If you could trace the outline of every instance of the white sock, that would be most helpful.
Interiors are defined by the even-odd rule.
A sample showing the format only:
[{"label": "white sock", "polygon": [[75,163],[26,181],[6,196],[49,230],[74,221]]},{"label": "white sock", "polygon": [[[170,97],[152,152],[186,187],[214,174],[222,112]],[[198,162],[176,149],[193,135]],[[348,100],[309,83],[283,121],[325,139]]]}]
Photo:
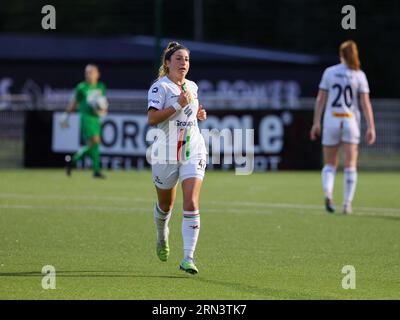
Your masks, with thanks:
[{"label": "white sock", "polygon": [[197,241],[200,229],[200,218],[199,209],[194,211],[183,211],[182,232],[184,247],[184,259],[193,259]]},{"label": "white sock", "polygon": [[344,205],[351,205],[355,193],[357,181],[357,171],[355,167],[344,168]]},{"label": "white sock", "polygon": [[157,233],[157,237],[158,241],[166,241],[168,238],[169,230],[168,225],[171,215],[171,211],[167,212],[165,212],[159,208],[158,202],[154,207],[154,220],[156,227]]},{"label": "white sock", "polygon": [[323,190],[326,198],[332,199],[333,193],[334,185],[336,170],[334,166],[327,164],[323,167],[322,172],[322,180]]}]

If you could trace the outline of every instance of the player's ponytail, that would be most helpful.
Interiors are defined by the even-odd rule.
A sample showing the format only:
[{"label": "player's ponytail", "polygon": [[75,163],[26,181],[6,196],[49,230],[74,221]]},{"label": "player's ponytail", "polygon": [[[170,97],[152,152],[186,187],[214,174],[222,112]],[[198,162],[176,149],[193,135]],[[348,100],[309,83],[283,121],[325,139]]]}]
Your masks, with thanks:
[{"label": "player's ponytail", "polygon": [[177,42],[169,42],[162,55],[161,64],[158,75],[157,79],[159,79],[168,74],[169,70],[166,61],[170,61],[172,55],[178,50],[183,49],[190,53],[189,49],[182,45]]},{"label": "player's ponytail", "polygon": [[351,69],[355,70],[359,70],[360,68],[361,63],[360,63],[357,45],[353,40],[349,40],[344,42],[340,45],[340,49],[339,51],[340,55],[344,60],[347,66]]}]

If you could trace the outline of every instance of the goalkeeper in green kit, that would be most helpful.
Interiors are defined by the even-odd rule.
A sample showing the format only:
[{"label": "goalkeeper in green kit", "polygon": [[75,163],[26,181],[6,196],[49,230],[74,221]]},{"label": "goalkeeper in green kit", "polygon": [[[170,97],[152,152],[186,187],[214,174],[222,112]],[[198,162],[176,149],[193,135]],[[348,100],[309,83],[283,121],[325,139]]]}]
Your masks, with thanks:
[{"label": "goalkeeper in green kit", "polygon": [[66,174],[70,177],[73,166],[74,168],[77,162],[87,156],[92,159],[93,177],[98,178],[105,178],[100,169],[100,153],[99,149],[100,145],[101,129],[101,117],[107,113],[108,103],[105,97],[106,89],[103,83],[99,82],[100,74],[98,67],[92,64],[88,64],[85,69],[85,81],[78,84],[75,90],[74,98],[63,115],[60,123],[61,127],[68,127],[69,114],[78,108],[80,115],[80,127],[81,135],[86,144],[82,147],[72,156],[66,156]]}]

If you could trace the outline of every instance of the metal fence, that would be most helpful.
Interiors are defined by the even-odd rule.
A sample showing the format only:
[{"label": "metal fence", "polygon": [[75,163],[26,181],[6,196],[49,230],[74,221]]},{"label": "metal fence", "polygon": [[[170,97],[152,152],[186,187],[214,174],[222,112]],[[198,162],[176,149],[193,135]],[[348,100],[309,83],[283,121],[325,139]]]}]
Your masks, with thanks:
[{"label": "metal fence", "polygon": [[24,129],[24,111],[0,111],[0,168],[19,168],[23,166],[23,151]]},{"label": "metal fence", "polygon": [[[400,100],[377,99],[372,101],[374,110],[377,134],[377,142],[372,146],[367,146],[364,138],[360,146],[360,154],[359,169],[364,170],[400,170]],[[29,96],[7,97],[7,101],[0,101],[8,106],[7,110],[0,111],[0,168],[19,168],[23,166],[24,128],[24,111],[36,109],[57,110],[64,110],[70,98],[70,93],[57,96],[52,95],[52,100],[41,99],[39,104],[33,104]],[[122,112],[143,113],[147,102],[146,91],[130,91],[129,95],[121,92],[109,96],[111,112]],[[244,108],[251,98],[240,99],[239,103],[237,98],[227,97],[220,99],[210,96],[204,98],[203,102],[211,112],[215,109],[223,109],[227,111],[231,109],[241,109],[268,108],[268,101],[259,101],[251,107]],[[313,108],[314,98],[302,98],[297,109],[308,109]],[[362,123],[362,132],[365,136],[365,123]]]},{"label": "metal fence", "polygon": [[384,101],[376,100],[378,101],[372,101],[374,110],[377,139],[375,144],[371,146],[367,145],[364,138],[366,129],[365,121],[363,119],[362,128],[362,137],[363,139],[360,145],[360,168],[376,170],[400,170],[400,100]]}]

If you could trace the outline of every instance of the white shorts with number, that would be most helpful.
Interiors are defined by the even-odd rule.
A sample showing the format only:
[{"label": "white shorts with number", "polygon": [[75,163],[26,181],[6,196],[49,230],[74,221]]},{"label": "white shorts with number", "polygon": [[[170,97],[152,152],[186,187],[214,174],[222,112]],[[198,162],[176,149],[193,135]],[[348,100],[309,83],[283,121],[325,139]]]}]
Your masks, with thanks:
[{"label": "white shorts with number", "polygon": [[353,116],[349,118],[338,118],[330,119],[330,121],[324,121],[322,136],[322,144],[325,146],[336,146],[341,143],[358,144],[360,143],[360,127],[357,121]]},{"label": "white shorts with number", "polygon": [[152,163],[152,171],[153,181],[156,186],[161,189],[170,189],[176,186],[178,180],[183,181],[189,178],[197,178],[203,180],[205,172],[206,164],[206,154],[198,154],[184,161],[164,163]]}]

